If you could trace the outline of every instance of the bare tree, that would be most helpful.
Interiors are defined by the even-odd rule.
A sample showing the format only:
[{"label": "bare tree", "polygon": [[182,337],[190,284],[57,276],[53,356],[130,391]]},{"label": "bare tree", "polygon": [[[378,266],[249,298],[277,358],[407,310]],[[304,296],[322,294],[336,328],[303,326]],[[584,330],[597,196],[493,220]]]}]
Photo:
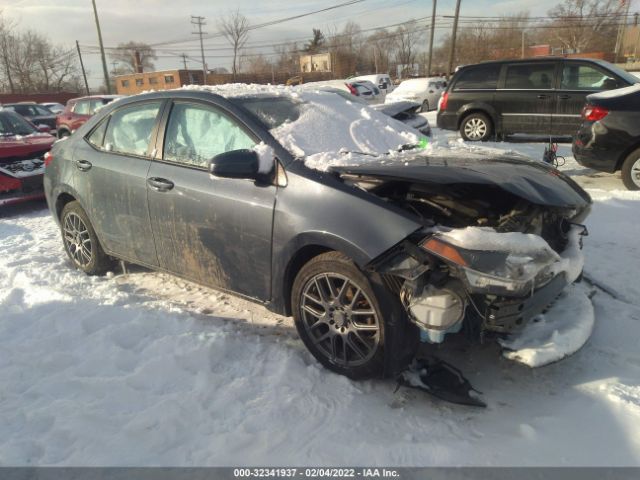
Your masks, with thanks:
[{"label": "bare tree", "polygon": [[220,29],[222,34],[233,48],[233,56],[232,71],[234,82],[239,69],[239,53],[247,42],[249,35],[249,23],[246,17],[237,10],[236,11],[222,19],[219,24]]},{"label": "bare tree", "polygon": [[154,65],[153,61],[157,59],[155,50],[147,44],[140,42],[131,41],[124,43],[120,43],[117,48],[110,54],[110,58],[120,64],[119,69],[122,73],[135,73],[154,69]]},{"label": "bare tree", "polygon": [[404,69],[408,69],[416,63],[417,50],[417,45],[421,38],[422,34],[419,30],[416,22],[412,21],[398,27],[395,32],[395,37],[397,49],[396,52],[396,61]]},{"label": "bare tree", "polygon": [[556,40],[560,42],[563,47],[578,52],[583,52],[595,47],[600,51],[612,51],[615,43],[616,25],[622,21],[621,17],[625,3],[619,0],[564,0],[555,7],[547,12],[553,19],[551,26],[559,27],[551,29]]}]

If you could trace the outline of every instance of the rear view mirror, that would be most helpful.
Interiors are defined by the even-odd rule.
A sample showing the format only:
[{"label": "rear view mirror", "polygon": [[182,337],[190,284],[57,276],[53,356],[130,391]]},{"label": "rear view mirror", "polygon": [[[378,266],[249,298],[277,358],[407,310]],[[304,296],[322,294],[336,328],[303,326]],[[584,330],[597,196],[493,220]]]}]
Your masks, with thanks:
[{"label": "rear view mirror", "polygon": [[226,178],[251,179],[256,179],[258,175],[259,165],[259,160],[258,155],[255,151],[246,149],[241,149],[222,153],[212,158],[209,163],[209,172],[214,176]]}]

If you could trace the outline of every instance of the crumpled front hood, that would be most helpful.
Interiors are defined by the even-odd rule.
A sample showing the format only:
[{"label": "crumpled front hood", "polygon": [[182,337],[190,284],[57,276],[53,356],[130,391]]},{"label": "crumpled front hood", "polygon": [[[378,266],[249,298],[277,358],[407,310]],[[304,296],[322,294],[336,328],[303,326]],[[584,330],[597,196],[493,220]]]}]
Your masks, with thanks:
[{"label": "crumpled front hood", "polygon": [[592,203],[589,195],[574,181],[554,168],[543,163],[517,156],[473,157],[469,158],[452,156],[434,156],[418,153],[410,156],[403,155],[402,161],[382,160],[355,166],[333,166],[328,169],[332,172],[391,180],[411,181],[425,184],[452,185],[468,184],[483,185],[493,185],[537,205],[553,207],[571,207],[581,209]]}]

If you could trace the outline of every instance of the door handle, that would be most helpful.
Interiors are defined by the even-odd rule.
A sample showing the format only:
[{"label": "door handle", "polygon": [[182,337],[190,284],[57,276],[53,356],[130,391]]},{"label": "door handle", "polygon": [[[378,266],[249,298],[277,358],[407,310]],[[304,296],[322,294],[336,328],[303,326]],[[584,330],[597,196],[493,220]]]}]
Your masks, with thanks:
[{"label": "door handle", "polygon": [[570,99],[571,98],[570,95],[569,95],[563,94],[565,95],[559,95],[558,98],[562,100]]},{"label": "door handle", "polygon": [[76,168],[80,170],[81,171],[87,171],[91,169],[92,167],[92,163],[86,160],[77,160],[76,163]]},{"label": "door handle", "polygon": [[545,94],[541,94],[536,97],[539,99],[548,99],[549,97],[549,95]]},{"label": "door handle", "polygon": [[170,190],[174,187],[174,183],[169,180],[162,178],[155,177],[151,177],[147,179],[148,185],[154,190],[158,192],[166,192]]}]

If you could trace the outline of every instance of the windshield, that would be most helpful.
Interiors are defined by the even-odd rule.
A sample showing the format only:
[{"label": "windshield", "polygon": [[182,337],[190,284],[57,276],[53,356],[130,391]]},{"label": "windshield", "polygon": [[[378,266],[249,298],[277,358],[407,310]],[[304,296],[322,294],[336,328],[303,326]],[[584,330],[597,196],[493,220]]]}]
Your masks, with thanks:
[{"label": "windshield", "polygon": [[0,111],[0,136],[28,135],[36,133],[36,129],[29,123],[19,115],[10,111]]},{"label": "windshield", "polygon": [[232,100],[248,109],[267,127],[275,138],[296,157],[301,157],[334,152],[334,156],[344,152],[354,152],[369,155],[382,155],[397,150],[405,145],[415,145],[421,140],[421,134],[407,125],[361,104],[350,102],[338,95],[327,92],[300,91],[292,95],[284,95],[276,97],[237,97]]},{"label": "windshield", "polygon": [[282,97],[239,97],[232,100],[247,109],[259,119],[267,129],[273,129],[287,122],[292,122],[298,119],[300,115],[299,104],[290,98]]},{"label": "windshield", "polygon": [[403,82],[397,87],[396,92],[400,93],[405,92],[405,93],[410,92],[418,92],[427,89],[427,79],[424,80],[408,80]]}]

